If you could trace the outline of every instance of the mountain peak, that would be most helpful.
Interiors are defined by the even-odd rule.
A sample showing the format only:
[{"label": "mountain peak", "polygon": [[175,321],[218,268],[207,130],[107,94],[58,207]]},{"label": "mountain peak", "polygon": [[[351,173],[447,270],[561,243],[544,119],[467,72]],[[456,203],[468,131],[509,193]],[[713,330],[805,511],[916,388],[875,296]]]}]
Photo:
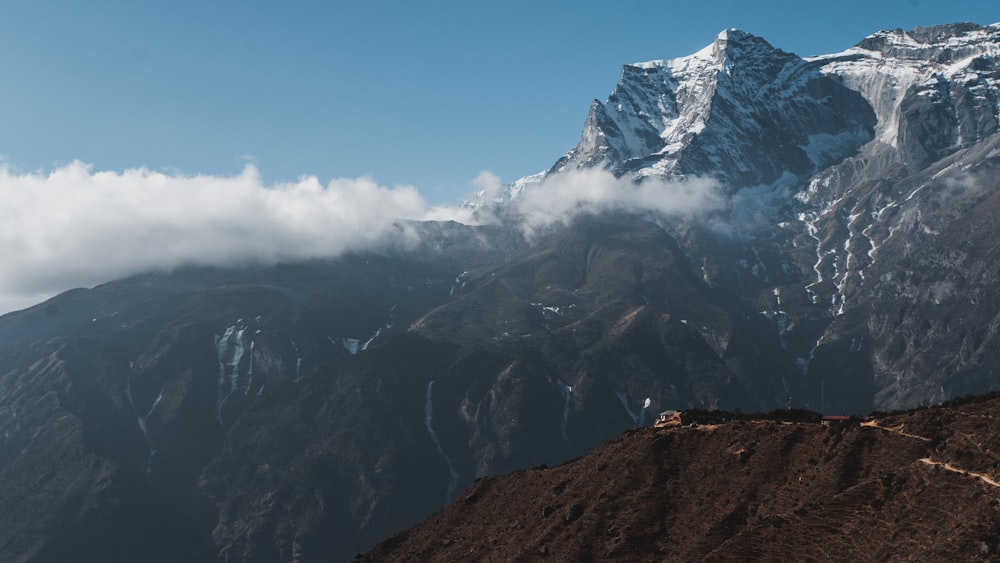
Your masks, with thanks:
[{"label": "mountain peak", "polygon": [[741,54],[758,51],[764,55],[778,53],[784,56],[790,55],[770,45],[765,39],[737,28],[730,28],[720,32],[711,43],[693,54],[670,59],[660,59],[630,63],[623,66],[623,77],[636,70],[647,71],[654,69],[666,69],[671,75],[680,78],[693,72],[702,72],[717,69],[727,61],[741,56]]},{"label": "mountain peak", "polygon": [[[618,175],[672,177],[713,176],[733,188],[773,183],[787,174],[803,179],[818,170],[853,154],[873,138],[890,147],[905,146],[903,161],[917,168],[957,147],[968,146],[997,129],[990,100],[1000,55],[1000,23],[986,26],[965,22],[906,30],[896,29],[876,32],[845,52],[803,59],[773,46],[764,39],[737,28],[723,29],[704,49],[680,58],[633,63],[623,67],[619,83],[605,102],[593,102],[579,144],[556,163],[550,171],[604,166]],[[920,134],[916,106],[931,102],[933,113],[962,105],[961,115],[943,115],[939,133]],[[943,80],[955,82],[957,90],[947,96]],[[918,88],[925,99],[907,95],[910,85]],[[929,146],[913,140],[917,138],[934,138]]]},{"label": "mountain peak", "polygon": [[738,28],[732,27],[718,33],[716,38],[726,40],[731,36],[734,38],[738,38],[741,36],[750,36],[752,35]]},{"label": "mountain peak", "polygon": [[766,42],[761,38],[738,28],[729,28],[717,34],[714,43],[717,45],[724,44],[731,45],[738,45],[743,43]]},{"label": "mountain peak", "polygon": [[717,34],[716,41],[728,42],[729,41],[738,41],[750,39],[756,39],[756,36],[737,28],[729,28]]},{"label": "mountain peak", "polygon": [[774,47],[763,38],[737,28],[730,28],[719,33],[716,37],[711,46],[716,53],[738,53],[759,51],[766,54],[775,53],[788,54]]},{"label": "mountain peak", "polygon": [[[858,142],[868,140],[871,124],[862,99],[821,74],[800,57],[773,47],[764,39],[732,27],[719,33],[710,45],[685,57],[624,65],[618,85],[605,102],[596,101],[591,106],[579,144],[551,168],[553,172],[574,168],[607,167],[617,175],[674,177],[689,176],[714,176],[733,188],[772,183],[788,172],[797,175],[809,174],[816,167],[855,152]],[[838,139],[837,146],[821,155],[809,150],[810,139],[818,135]],[[856,107],[859,118],[843,119],[845,107]]]}]

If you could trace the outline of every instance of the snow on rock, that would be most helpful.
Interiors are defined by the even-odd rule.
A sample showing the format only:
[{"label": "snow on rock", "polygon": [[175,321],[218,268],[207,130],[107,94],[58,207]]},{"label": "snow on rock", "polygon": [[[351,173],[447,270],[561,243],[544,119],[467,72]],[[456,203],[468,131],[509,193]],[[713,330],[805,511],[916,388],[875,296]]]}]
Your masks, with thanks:
[{"label": "snow on rock", "polygon": [[974,24],[954,24],[906,31],[899,29],[872,34],[855,46],[843,52],[810,58],[826,75],[835,77],[848,87],[861,93],[874,110],[877,117],[875,141],[901,153],[904,164],[918,168],[952,150],[973,144],[1000,129],[1000,116],[996,110],[996,100],[1000,92],[1000,84],[987,77],[997,75],[1000,53],[1000,29],[993,26],[981,27]]},{"label": "snow on rock", "polygon": [[245,352],[244,335],[246,329],[241,320],[226,328],[222,335],[216,335],[214,340],[219,366],[217,403],[216,408],[216,418],[221,427],[224,421],[222,412],[224,404],[234,393],[237,389],[240,375],[239,370],[241,361]]},{"label": "snow on rock", "polygon": [[448,485],[446,490],[445,499],[445,503],[449,502],[452,498],[457,487],[458,475],[449,456],[445,453],[442,445],[433,427],[433,387],[434,381],[429,381],[426,390],[424,411],[425,415],[425,426],[430,436],[433,443],[446,462],[449,473]]},{"label": "snow on rock", "polygon": [[353,355],[357,355],[358,354],[361,342],[359,339],[353,338],[342,338],[342,345],[344,349]]},{"label": "snow on rock", "polygon": [[[250,345],[248,357],[247,382],[243,392],[244,396],[247,396],[253,384],[253,356],[255,341],[251,340]],[[259,330],[254,334],[258,334],[261,332]]]},{"label": "snow on rock", "polygon": [[374,334],[367,340],[362,344],[360,350],[365,352],[371,344],[381,335],[383,328],[378,328]]},{"label": "snow on rock", "polygon": [[[456,277],[453,284],[450,289],[449,295],[453,296],[459,291],[465,288],[467,284],[467,277],[469,273],[468,271],[464,271]],[[393,309],[396,307],[394,305]]]},{"label": "snow on rock", "polygon": [[567,428],[572,396],[573,387],[559,380],[558,382],[560,390],[564,397],[564,401],[561,426],[563,439],[568,442]]}]

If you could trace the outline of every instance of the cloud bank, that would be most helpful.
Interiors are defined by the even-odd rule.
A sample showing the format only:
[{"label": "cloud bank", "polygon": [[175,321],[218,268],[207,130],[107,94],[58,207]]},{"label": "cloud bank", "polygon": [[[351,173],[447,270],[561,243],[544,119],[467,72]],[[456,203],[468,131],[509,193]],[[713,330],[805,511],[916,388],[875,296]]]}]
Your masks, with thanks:
[{"label": "cloud bank", "polygon": [[316,177],[302,177],[296,182],[265,185],[255,167],[247,166],[238,176],[184,176],[137,169],[120,172],[95,172],[85,163],[75,162],[46,173],[15,174],[6,166],[0,168],[0,313],[30,305],[68,288],[93,285],[144,271],[194,264],[236,265],[335,256],[349,250],[369,250],[387,243],[387,238],[404,236],[394,226],[398,219],[456,218],[447,208],[430,208],[413,186],[384,187],[367,178],[333,180],[324,185]]},{"label": "cloud bank", "polygon": [[[497,221],[496,217],[464,207],[430,207],[413,186],[382,187],[369,178],[335,179],[323,185],[316,177],[305,176],[294,182],[265,185],[255,167],[249,164],[239,175],[223,176],[169,174],[140,168],[117,172],[94,171],[87,163],[75,162],[46,173],[16,173],[0,165],[0,313],[30,306],[69,288],[90,286],[150,270],[168,270],[184,265],[220,265],[267,264],[304,259],[334,257],[348,251],[374,250],[388,246],[405,248],[418,242],[412,229],[400,228],[400,220],[451,220],[467,223]],[[575,215],[612,210],[657,212],[663,214],[692,213],[719,205],[718,187],[710,180],[664,181],[649,179],[637,185],[600,169],[557,174],[525,187],[509,205],[529,241],[555,225],[568,223]],[[499,191],[500,179],[485,171],[470,183],[475,190]]]}]

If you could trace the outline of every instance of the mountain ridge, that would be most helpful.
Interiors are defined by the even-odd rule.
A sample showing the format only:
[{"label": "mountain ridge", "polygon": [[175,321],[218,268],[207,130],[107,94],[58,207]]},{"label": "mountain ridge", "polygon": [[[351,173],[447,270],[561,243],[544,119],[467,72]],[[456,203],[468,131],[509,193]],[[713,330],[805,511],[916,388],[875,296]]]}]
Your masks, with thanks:
[{"label": "mountain ridge", "polygon": [[[480,224],[404,222],[397,226],[413,243],[329,259],[242,268],[194,267],[137,276],[63,294],[36,306],[0,317],[0,490],[0,554],[12,560],[235,560],[239,561],[343,559],[433,512],[481,478],[579,457],[664,410],[805,408],[826,414],[858,414],[928,404],[1000,387],[994,367],[1000,358],[999,234],[1000,113],[997,102],[999,26],[958,25],[874,35],[841,54],[803,59],[747,34],[727,31],[700,54],[626,68],[614,99],[592,106],[580,144],[561,161],[564,170],[524,178],[505,190],[479,195]],[[685,191],[712,190],[711,204],[656,205]],[[850,432],[856,459],[869,442],[898,439],[857,427]],[[529,205],[561,207],[536,225]],[[990,465],[965,466],[966,453],[945,461],[992,476]],[[729,507],[736,523],[750,505]]]},{"label": "mountain ridge", "polygon": [[[729,41],[728,35],[739,37],[737,44],[753,43],[755,49],[745,49],[755,54],[772,53],[796,66],[800,62],[840,81],[850,81],[849,69],[838,68],[837,62],[851,64],[879,53],[878,66],[898,69],[905,60],[914,61],[913,68],[904,68],[911,79],[932,77],[934,66],[960,59],[992,58],[997,56],[999,22],[984,26],[967,22],[917,28],[908,32],[900,29],[875,32],[844,52],[802,58],[773,47],[763,39],[736,28],[720,32],[715,41],[692,55],[671,59],[659,59],[623,65],[618,85],[606,101],[593,100],[579,143],[546,171],[517,180],[495,195],[500,202],[516,197],[526,186],[540,183],[546,175],[564,170],[574,162],[576,167],[611,166],[615,174],[632,173],[636,177],[673,175],[673,169],[668,167],[636,169],[621,166],[625,161],[649,159],[668,146],[675,153],[681,146],[681,138],[701,132],[704,126],[702,112],[670,128],[653,125],[649,121],[677,115],[676,104],[693,90],[702,97],[713,89],[705,90],[706,83],[714,84],[712,75],[728,68],[719,58]],[[631,130],[627,130],[610,118],[607,108],[618,102],[619,95],[629,93],[631,83],[650,71],[664,71],[666,75],[647,97],[666,101],[665,106],[654,112],[636,111],[630,116]],[[897,121],[889,113],[900,108],[890,103],[887,109],[878,109],[879,141],[894,145],[897,131],[891,127]],[[635,143],[613,151],[618,158],[607,158],[609,134],[613,136],[624,135]],[[490,194],[475,194],[466,204],[475,207],[488,203],[481,198]],[[876,108],[887,108],[875,100],[880,96],[866,95],[867,100]],[[948,68],[949,80],[965,69],[954,67]],[[865,95],[864,84],[855,83],[850,88]],[[972,60],[972,66],[981,65],[992,66],[992,62]],[[687,77],[695,84],[686,88],[680,83]],[[735,187],[750,187],[753,183],[737,182]],[[647,119],[636,119],[636,114],[644,114]],[[830,157],[828,164],[841,159]],[[755,94],[761,90],[754,88],[751,93]],[[681,176],[691,173],[681,170]],[[680,80],[673,75],[680,72]],[[610,130],[602,131],[602,124]]]}]

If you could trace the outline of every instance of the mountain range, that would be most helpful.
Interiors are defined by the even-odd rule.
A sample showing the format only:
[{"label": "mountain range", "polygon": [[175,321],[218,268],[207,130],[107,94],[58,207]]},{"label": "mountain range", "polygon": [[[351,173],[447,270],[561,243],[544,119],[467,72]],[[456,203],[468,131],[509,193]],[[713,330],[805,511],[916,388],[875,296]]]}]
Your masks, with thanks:
[{"label": "mountain range", "polygon": [[240,268],[193,267],[150,273],[66,293],[0,319],[0,557],[12,561],[341,561],[443,506],[479,478],[575,458],[670,409],[766,411],[794,406],[832,415],[923,406],[997,387],[998,276],[997,169],[1000,164],[1000,25],[955,24],[875,33],[842,53],[801,59],[741,30],[725,30],[706,48],[688,57],[626,65],[612,95],[591,105],[579,143],[548,170],[469,199],[476,222],[399,222],[419,242],[322,260]]}]

